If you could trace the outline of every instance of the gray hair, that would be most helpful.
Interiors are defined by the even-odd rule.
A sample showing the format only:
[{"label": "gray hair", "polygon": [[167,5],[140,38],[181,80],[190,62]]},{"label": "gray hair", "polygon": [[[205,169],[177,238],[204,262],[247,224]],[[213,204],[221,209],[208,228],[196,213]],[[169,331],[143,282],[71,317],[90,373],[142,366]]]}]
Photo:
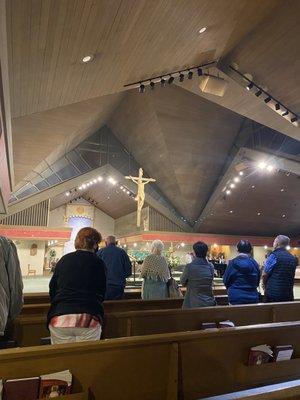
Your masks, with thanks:
[{"label": "gray hair", "polygon": [[107,235],[106,241],[105,239],[107,245],[110,244],[116,244],[116,237],[112,235],[108,236]]},{"label": "gray hair", "polygon": [[164,249],[164,245],[162,241],[160,240],[154,240],[151,245],[151,252],[154,254],[161,255]]},{"label": "gray hair", "polygon": [[273,247],[276,248],[274,249],[283,247],[281,248],[287,247],[290,243],[290,238],[284,235],[278,235],[274,240]]}]

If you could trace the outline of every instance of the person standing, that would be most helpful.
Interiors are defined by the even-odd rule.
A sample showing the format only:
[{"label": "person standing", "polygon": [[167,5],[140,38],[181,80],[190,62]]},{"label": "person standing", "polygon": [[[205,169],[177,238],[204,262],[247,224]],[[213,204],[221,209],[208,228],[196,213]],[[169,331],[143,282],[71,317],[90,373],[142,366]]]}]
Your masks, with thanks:
[{"label": "person standing", "polygon": [[141,270],[141,277],[143,278],[142,291],[142,299],[146,300],[155,299],[161,299],[169,297],[168,286],[168,282],[170,278],[170,272],[168,264],[166,259],[163,255],[164,245],[161,240],[153,240],[151,247],[151,254],[146,257],[142,265]]},{"label": "person standing", "polygon": [[189,308],[204,307],[217,305],[216,304],[213,293],[214,265],[207,261],[208,246],[203,242],[198,241],[193,246],[193,253],[194,257],[192,262],[186,265],[180,279],[180,283],[187,288],[187,289],[182,308],[184,309]]},{"label": "person standing", "polygon": [[5,237],[0,236],[0,338],[4,339],[5,331],[9,320],[12,320],[20,314],[23,304],[23,286],[21,270],[16,247],[13,242]]},{"label": "person standing", "polygon": [[106,268],[104,262],[95,255],[98,250],[98,245],[101,240],[101,236],[99,232],[92,228],[82,228],[78,233],[75,240],[75,247],[76,251],[65,255],[58,262],[49,285],[51,306],[48,315],[48,324],[51,336],[51,344],[86,341],[99,340],[101,336],[102,328],[102,322],[104,313],[102,303],[105,297],[106,285]]},{"label": "person standing", "polygon": [[230,260],[223,276],[223,281],[228,291],[228,297],[229,303],[234,305],[239,304],[244,304],[259,303],[259,293],[257,289],[260,281],[260,269],[258,264],[252,256],[252,246],[250,242],[246,240],[240,240],[237,245],[238,256],[231,260]]},{"label": "person standing", "polygon": [[289,246],[290,241],[289,237],[282,235],[278,235],[275,239],[273,245],[274,249],[266,260],[265,263],[262,276],[262,284],[265,291],[265,302],[276,302],[293,301],[294,299],[293,291],[295,272],[298,264],[298,259],[287,251],[287,246]]},{"label": "person standing", "polygon": [[116,240],[115,236],[108,236],[105,241],[106,247],[99,250],[97,254],[99,258],[103,260],[106,266],[107,270],[107,285],[106,300],[117,300],[122,299],[124,295],[124,291],[126,284],[126,278],[130,277],[132,273],[132,266],[129,258],[126,252],[122,249],[117,246]]}]

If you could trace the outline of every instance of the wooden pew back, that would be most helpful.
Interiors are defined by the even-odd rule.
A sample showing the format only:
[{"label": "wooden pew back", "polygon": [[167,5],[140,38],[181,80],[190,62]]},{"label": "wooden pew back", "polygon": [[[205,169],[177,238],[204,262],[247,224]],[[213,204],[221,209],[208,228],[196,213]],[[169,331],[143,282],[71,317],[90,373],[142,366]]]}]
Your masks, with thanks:
[{"label": "wooden pew back", "polygon": [[[96,398],[131,400],[140,399],[177,399],[177,376],[179,377],[178,386],[178,399],[191,400],[251,388],[260,385],[300,378],[300,322],[287,323],[270,324],[223,329],[218,329],[202,331],[153,335],[97,342],[7,350],[0,351],[0,376],[7,379],[34,376],[70,368],[85,391],[89,386]],[[250,347],[266,343],[272,346],[291,344],[294,348],[295,359],[256,366],[248,366],[247,361]]]}]

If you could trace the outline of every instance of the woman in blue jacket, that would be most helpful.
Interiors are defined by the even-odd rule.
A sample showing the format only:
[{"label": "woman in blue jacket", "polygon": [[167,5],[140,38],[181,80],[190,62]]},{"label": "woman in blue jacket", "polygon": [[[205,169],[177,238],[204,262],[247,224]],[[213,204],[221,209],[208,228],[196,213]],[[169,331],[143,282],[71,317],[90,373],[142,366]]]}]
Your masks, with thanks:
[{"label": "woman in blue jacket", "polygon": [[250,242],[246,240],[240,240],[237,245],[238,256],[232,260],[231,259],[223,277],[223,281],[228,291],[228,299],[230,304],[246,304],[259,302],[259,293],[257,289],[260,281],[260,271],[258,263],[253,258],[251,254],[252,252],[252,246]]}]

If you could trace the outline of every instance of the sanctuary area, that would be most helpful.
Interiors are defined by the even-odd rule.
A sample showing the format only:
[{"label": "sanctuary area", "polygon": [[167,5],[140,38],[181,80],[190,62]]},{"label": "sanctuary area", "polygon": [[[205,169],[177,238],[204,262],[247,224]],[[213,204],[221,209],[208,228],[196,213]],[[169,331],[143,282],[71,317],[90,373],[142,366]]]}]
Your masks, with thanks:
[{"label": "sanctuary area", "polygon": [[76,399],[117,400],[163,400],[300,399],[300,13],[300,0],[0,0],[0,390],[0,400]]}]

